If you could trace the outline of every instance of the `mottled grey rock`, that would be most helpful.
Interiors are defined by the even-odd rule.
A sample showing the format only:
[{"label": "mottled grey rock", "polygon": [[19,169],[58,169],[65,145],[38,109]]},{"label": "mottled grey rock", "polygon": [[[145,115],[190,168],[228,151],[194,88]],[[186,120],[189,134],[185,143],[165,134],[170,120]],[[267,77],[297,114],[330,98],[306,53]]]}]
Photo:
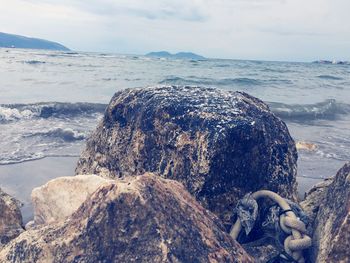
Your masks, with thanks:
[{"label": "mottled grey rock", "polygon": [[350,163],[346,163],[342,169],[340,169],[335,177],[324,182],[313,188],[306,197],[306,200],[302,204],[305,210],[308,211],[311,216],[314,220],[312,225],[313,227],[313,245],[309,252],[311,262],[350,262],[350,177]]},{"label": "mottled grey rock", "polygon": [[0,188],[0,248],[11,240],[16,237],[22,232],[24,231],[23,227],[21,211],[20,210],[21,203],[17,200],[4,192]]},{"label": "mottled grey rock", "polygon": [[149,172],[155,172],[163,177],[180,181],[202,205],[220,217],[228,229],[233,223],[233,212],[235,205],[246,193],[262,189],[272,190],[289,199],[296,200],[296,168],[297,154],[294,141],[291,137],[285,124],[269,110],[268,106],[261,101],[245,93],[225,91],[212,88],[190,87],[160,87],[129,89],[115,93],[99,126],[87,142],[87,146],[81,156],[76,170],[76,174],[98,174],[106,177],[117,178]]},{"label": "mottled grey rock", "polygon": [[327,190],[327,187],[333,182],[334,178],[328,178],[323,181],[318,183],[311,188],[306,194],[305,198],[300,204],[304,211],[307,215],[310,221],[309,227],[310,231],[313,231],[314,225],[313,225],[317,215],[319,208],[321,204],[324,204]]},{"label": "mottled grey rock", "polygon": [[214,262],[253,262],[243,248],[226,233],[223,226],[218,218],[199,204],[185,189],[180,183],[172,180],[167,180],[151,174],[146,174],[141,176],[125,178],[100,187],[96,192],[89,196],[79,209],[64,221],[44,226],[38,226],[23,233],[0,251],[0,262],[115,262]]}]

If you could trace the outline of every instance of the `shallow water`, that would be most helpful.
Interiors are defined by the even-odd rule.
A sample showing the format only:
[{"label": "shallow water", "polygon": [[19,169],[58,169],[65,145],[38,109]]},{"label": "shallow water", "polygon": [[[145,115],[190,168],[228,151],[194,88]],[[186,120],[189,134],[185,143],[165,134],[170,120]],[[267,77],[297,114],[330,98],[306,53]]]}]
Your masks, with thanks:
[{"label": "shallow water", "polygon": [[40,186],[55,178],[65,176],[72,176],[78,159],[78,157],[49,157],[38,160],[8,165],[4,165],[0,166],[0,183],[1,187],[4,191],[20,200],[23,206],[21,207],[24,224],[33,219],[33,210],[31,202],[31,192],[33,188]]},{"label": "shallow water", "polygon": [[[31,174],[24,178],[15,168],[23,162],[50,157],[56,160],[67,156],[75,158],[79,155],[86,138],[96,125],[110,99],[116,91],[126,88],[157,85],[201,85],[246,92],[263,100],[269,104],[272,111],[286,122],[295,141],[303,141],[314,143],[318,148],[314,151],[300,151],[298,165],[299,180],[302,184],[301,191],[309,187],[304,185],[333,175],[350,157],[350,65],[326,65],[306,63],[271,62],[211,59],[202,61],[157,59],[141,56],[89,53],[44,51],[9,49],[0,49],[0,177],[0,186],[10,188],[9,184],[4,186],[4,171],[13,171],[11,180],[14,184],[16,180],[31,180]],[[49,165],[44,160],[40,165]]]}]

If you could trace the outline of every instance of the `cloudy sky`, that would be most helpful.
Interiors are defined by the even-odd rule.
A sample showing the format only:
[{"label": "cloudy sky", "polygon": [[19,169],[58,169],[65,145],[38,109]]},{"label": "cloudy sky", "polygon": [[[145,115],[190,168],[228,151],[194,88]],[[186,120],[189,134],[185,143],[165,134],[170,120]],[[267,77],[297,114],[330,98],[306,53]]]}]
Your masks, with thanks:
[{"label": "cloudy sky", "polygon": [[74,50],[142,54],[150,51],[167,50],[172,52],[183,51],[192,51],[210,57],[246,59],[304,61],[319,59],[350,59],[350,0],[162,0],[19,0],[0,0],[0,31],[48,39],[59,42]]}]

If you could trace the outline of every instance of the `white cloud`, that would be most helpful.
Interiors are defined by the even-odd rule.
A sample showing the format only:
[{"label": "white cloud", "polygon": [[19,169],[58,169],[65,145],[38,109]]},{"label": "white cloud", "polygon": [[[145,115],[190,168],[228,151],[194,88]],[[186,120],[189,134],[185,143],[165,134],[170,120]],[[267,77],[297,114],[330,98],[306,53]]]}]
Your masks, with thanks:
[{"label": "white cloud", "polygon": [[74,49],[81,50],[110,51],[128,53],[142,53],[153,50],[168,50],[172,51],[189,50],[201,53],[207,56],[258,59],[303,60],[310,60],[320,58],[350,59],[345,57],[350,41],[350,18],[347,13],[350,8],[350,1],[344,0],[185,0],[150,0],[146,1],[126,0],[16,0],[9,1],[0,0],[0,31],[10,32],[40,37],[58,41]]}]

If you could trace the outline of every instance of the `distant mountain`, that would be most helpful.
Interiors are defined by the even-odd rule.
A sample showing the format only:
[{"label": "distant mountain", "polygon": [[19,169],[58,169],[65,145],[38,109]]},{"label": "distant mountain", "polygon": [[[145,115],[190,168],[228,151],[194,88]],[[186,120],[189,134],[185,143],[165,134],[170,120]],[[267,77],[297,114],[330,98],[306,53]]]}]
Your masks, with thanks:
[{"label": "distant mountain", "polygon": [[70,50],[66,47],[58,43],[45,40],[41,39],[25,37],[23,36],[4,33],[0,33],[0,47],[11,48],[20,48],[37,49],[58,50],[68,51]]},{"label": "distant mountain", "polygon": [[191,52],[181,52],[174,54],[172,54],[166,51],[161,51],[157,52],[151,52],[147,54],[146,55],[146,56],[151,57],[164,58],[183,59],[188,59],[201,60],[206,58],[204,57],[199,55]]}]

